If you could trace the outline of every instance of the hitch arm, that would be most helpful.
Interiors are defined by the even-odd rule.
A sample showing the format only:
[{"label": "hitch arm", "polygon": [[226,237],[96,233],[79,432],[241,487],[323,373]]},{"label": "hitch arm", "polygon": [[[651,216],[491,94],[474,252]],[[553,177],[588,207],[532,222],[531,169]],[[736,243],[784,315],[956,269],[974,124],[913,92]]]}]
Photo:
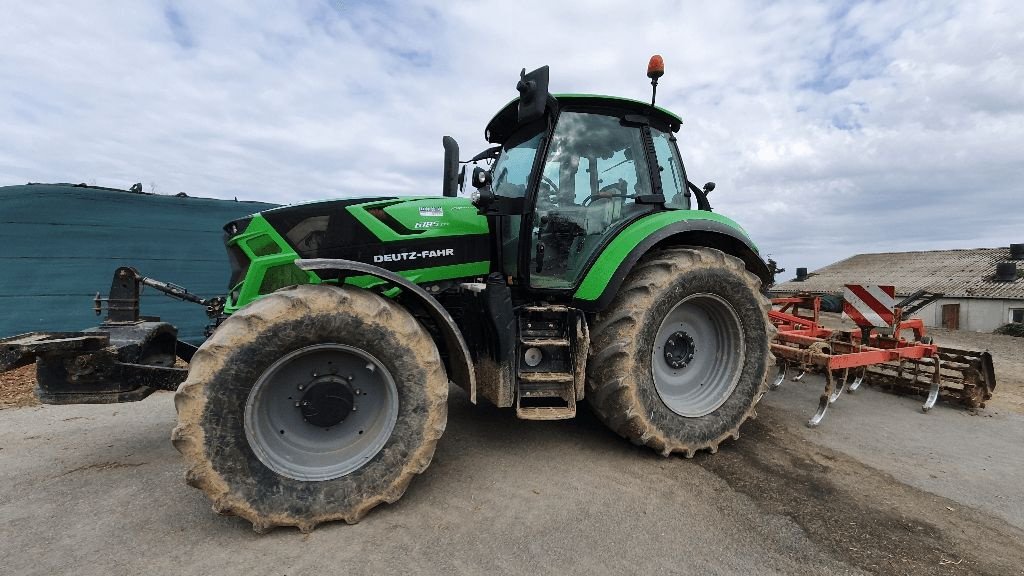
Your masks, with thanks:
[{"label": "hitch arm", "polygon": [[140,319],[139,308],[140,286],[149,286],[173,298],[206,306],[208,316],[215,318],[223,312],[224,297],[203,298],[190,292],[184,287],[144,276],[132,267],[124,266],[117,269],[114,274],[108,298],[102,298],[98,292],[93,299],[93,310],[97,316],[101,315],[103,303],[107,303],[109,322],[135,322]]},{"label": "hitch arm", "polygon": [[138,281],[144,285],[152,287],[161,292],[173,298],[195,303],[204,306],[209,304],[209,300],[200,297],[191,293],[184,287],[174,284],[161,281],[140,275],[136,272]]}]

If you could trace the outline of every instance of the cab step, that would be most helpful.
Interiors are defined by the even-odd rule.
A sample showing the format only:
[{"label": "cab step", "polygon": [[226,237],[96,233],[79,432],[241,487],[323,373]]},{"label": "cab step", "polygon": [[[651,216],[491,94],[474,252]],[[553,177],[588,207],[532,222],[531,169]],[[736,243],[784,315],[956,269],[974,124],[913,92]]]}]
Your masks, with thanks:
[{"label": "cab step", "polygon": [[576,414],[576,403],[579,387],[576,365],[577,351],[574,346],[578,324],[581,320],[578,311],[565,306],[533,306],[522,306],[517,311],[519,329],[517,347],[518,358],[516,396],[516,409],[518,418],[534,420],[555,420],[573,418]]}]

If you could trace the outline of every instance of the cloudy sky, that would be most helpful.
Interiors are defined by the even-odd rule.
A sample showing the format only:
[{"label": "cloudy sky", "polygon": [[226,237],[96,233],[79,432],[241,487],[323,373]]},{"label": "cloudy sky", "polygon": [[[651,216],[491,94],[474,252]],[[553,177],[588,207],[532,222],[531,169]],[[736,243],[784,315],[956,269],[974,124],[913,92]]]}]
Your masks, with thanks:
[{"label": "cloudy sky", "polygon": [[467,156],[484,148],[483,125],[514,94],[519,69],[551,65],[551,91],[604,93],[646,99],[650,88],[644,72],[650,54],[663,54],[668,72],[659,85],[659,103],[685,118],[679,141],[692,180],[717,182],[711,204],[746,227],[758,244],[792,273],[797,266],[816,268],[854,253],[1004,245],[1024,241],[1024,11],[1017,2],[732,2],[649,1],[537,2],[285,0],[68,2],[4,2],[0,58],[0,185],[64,181],[126,188],[136,181],[160,193],[289,202],[354,195],[441,193],[442,134],[455,136]]}]

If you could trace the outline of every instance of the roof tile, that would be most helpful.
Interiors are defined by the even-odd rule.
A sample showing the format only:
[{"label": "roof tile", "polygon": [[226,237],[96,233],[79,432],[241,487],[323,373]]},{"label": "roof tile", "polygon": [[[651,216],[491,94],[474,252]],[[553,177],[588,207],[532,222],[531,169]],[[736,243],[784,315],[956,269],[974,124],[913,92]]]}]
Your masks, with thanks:
[{"label": "roof tile", "polygon": [[[993,298],[998,299],[1024,299],[1024,279],[1019,276],[1015,282],[998,282],[994,280],[996,263],[1009,261],[1009,251],[1006,247],[931,251],[859,254],[812,272],[804,282],[792,280],[775,285],[769,291],[774,294],[802,292],[840,294],[845,284],[895,285],[897,295],[906,296],[920,290],[942,293],[949,297]],[[1018,271],[1024,270],[1024,261],[1017,261]]]}]

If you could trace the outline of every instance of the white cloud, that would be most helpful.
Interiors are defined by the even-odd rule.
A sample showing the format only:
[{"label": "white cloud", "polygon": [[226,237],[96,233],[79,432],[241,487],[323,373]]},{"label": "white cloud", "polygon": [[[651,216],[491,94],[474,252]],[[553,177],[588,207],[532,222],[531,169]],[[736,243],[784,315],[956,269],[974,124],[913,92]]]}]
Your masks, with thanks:
[{"label": "white cloud", "polygon": [[663,53],[669,70],[659,87],[659,102],[685,117],[680,141],[691,179],[718,182],[712,200],[718,211],[734,217],[787,268],[820,266],[857,252],[997,245],[1024,241],[1024,218],[1020,211],[1024,140],[1024,18],[1013,2],[939,3],[867,2],[844,6],[798,2],[634,2],[625,11],[622,2],[426,2],[378,3],[296,0],[289,2],[117,2],[82,5],[42,2],[11,4],[0,26],[6,49],[0,67],[0,128],[7,144],[0,152],[0,185],[38,181],[92,181],[111,186],[156,182],[161,192],[291,202],[339,195],[439,194],[443,133],[457,137],[467,155],[483,148],[482,126],[513,95],[519,69],[551,64],[553,91],[598,92],[645,99],[650,95],[643,69],[650,54]]}]

